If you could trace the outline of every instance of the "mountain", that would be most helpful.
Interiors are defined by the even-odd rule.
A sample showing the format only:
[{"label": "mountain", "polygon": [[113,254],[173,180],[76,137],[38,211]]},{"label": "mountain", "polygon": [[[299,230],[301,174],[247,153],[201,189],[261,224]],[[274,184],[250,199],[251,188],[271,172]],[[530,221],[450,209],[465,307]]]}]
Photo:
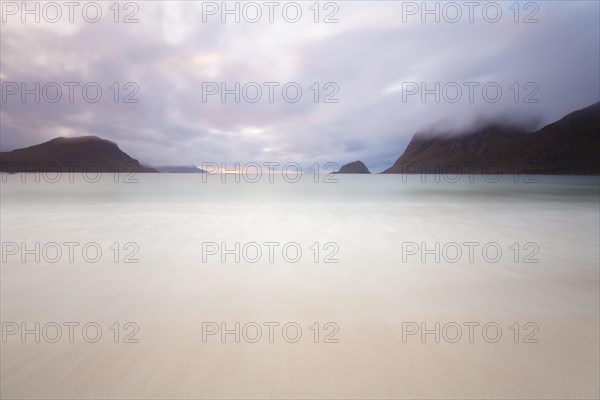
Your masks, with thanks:
[{"label": "mountain", "polygon": [[382,173],[437,173],[441,171],[454,172],[459,171],[468,172],[511,173],[600,175],[600,102],[569,114],[560,120],[531,133],[499,123],[489,124],[461,134],[441,134],[417,133],[413,138],[404,152],[393,165]]},{"label": "mountain", "polygon": [[333,173],[336,174],[369,174],[371,173],[366,166],[362,161],[356,161],[344,165],[341,167],[339,171]]},{"label": "mountain", "polygon": [[80,172],[84,171],[97,172],[158,172],[154,169],[142,166],[137,160],[132,158],[120,149],[116,143],[94,136],[83,136],[70,138],[59,137],[41,144],[11,151],[0,153],[0,171],[15,172],[70,172]]},{"label": "mountain", "polygon": [[156,170],[158,170],[158,172],[165,173],[206,173],[208,172],[195,166],[162,166],[160,167],[156,167]]}]

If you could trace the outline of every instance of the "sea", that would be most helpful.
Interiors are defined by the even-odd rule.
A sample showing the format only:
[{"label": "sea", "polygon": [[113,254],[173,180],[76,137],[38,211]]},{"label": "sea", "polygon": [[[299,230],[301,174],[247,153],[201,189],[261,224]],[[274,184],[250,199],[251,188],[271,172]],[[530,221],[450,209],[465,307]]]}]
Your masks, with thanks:
[{"label": "sea", "polygon": [[2,336],[0,364],[2,398],[462,398],[595,398],[599,397],[600,317],[600,177],[577,176],[300,175],[108,174],[98,175],[3,174],[0,189],[2,260],[0,273]]}]

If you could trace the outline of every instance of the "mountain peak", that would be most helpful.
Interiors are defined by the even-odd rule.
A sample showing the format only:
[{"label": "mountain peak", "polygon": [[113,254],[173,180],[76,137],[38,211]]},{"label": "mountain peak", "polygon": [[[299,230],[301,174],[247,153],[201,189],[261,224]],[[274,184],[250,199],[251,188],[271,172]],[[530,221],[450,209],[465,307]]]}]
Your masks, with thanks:
[{"label": "mountain peak", "polygon": [[445,170],[452,166],[453,172],[457,169],[468,171],[483,171],[493,166],[494,172],[514,173],[519,172],[543,174],[600,174],[599,157],[600,159],[600,102],[569,114],[558,121],[548,125],[535,132],[529,132],[519,127],[500,122],[494,122],[450,134],[425,132],[416,133],[406,149],[393,166],[383,173],[434,173]]},{"label": "mountain peak", "polygon": [[365,164],[361,161],[356,161],[349,163],[342,166],[339,171],[335,172],[337,174],[369,174],[371,173]]},{"label": "mountain peak", "polygon": [[81,136],[79,137],[59,137],[40,144],[7,152],[0,153],[0,170],[12,172],[41,172],[50,170],[55,172],[59,170],[63,172],[78,172],[90,170],[101,172],[157,172],[153,169],[145,167],[120,149],[116,143],[96,136]]},{"label": "mountain peak", "polygon": [[83,135],[85,136],[69,137],[63,137],[61,136],[50,140],[45,143],[51,143],[49,142],[56,143],[97,143],[95,142],[109,143],[117,145],[115,142],[92,135]]}]

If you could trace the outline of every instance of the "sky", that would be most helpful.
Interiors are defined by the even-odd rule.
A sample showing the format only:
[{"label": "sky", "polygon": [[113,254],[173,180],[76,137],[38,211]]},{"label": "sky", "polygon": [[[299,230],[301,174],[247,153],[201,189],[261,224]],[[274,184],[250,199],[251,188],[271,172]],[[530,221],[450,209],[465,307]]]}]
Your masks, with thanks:
[{"label": "sky", "polygon": [[113,5],[114,1],[80,2],[73,10],[59,1],[56,7],[40,1],[38,24],[35,13],[25,14],[20,2],[1,1],[0,76],[3,85],[0,118],[0,150],[5,151],[37,144],[59,136],[93,135],[114,141],[127,153],[147,165],[199,165],[203,163],[296,162],[305,165],[362,161],[375,173],[393,165],[418,130],[460,131],[481,119],[523,124],[533,130],[600,100],[600,2],[572,0],[531,2],[450,2],[428,2],[426,14],[422,2],[379,1],[261,2],[140,1]]}]

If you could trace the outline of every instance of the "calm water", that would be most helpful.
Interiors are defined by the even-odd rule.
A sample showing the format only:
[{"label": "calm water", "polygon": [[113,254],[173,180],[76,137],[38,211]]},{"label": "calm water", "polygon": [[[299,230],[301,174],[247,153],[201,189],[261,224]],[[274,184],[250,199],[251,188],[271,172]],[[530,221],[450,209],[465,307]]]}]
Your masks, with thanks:
[{"label": "calm water", "polygon": [[221,176],[137,174],[133,183],[122,183],[129,177],[110,174],[91,184],[77,175],[71,183],[65,175],[58,183],[34,182],[34,175],[28,175],[24,184],[17,175],[2,176],[7,180],[2,185],[2,240],[48,240],[50,235],[58,240],[62,234],[72,238],[89,235],[109,240],[111,236],[127,236],[136,241],[150,240],[158,236],[164,245],[190,238],[243,240],[268,238],[274,240],[292,237],[297,241],[360,239],[357,243],[368,251],[367,243],[388,243],[390,254],[396,251],[396,241],[421,240],[432,241],[485,240],[513,242],[523,240],[549,244],[540,255],[560,251],[569,252],[573,260],[583,256],[590,262],[598,260],[599,199],[599,177],[529,177],[530,182],[523,182],[524,177],[504,176],[498,183],[478,177],[464,177],[459,182],[435,181],[436,176],[340,176],[334,177],[306,175],[293,184],[276,175],[272,184],[266,175],[256,184],[228,175],[224,184]]},{"label": "calm water", "polygon": [[[1,241],[34,247],[56,242],[96,243],[103,251],[97,262],[85,261],[78,246],[70,263],[62,245],[63,256],[55,262],[52,248],[41,260],[4,248],[1,275],[2,322],[99,321],[107,332],[112,322],[136,321],[141,343],[129,346],[106,343],[91,347],[84,343],[32,346],[12,339],[2,346],[2,396],[73,398],[199,398],[204,397],[253,398],[297,396],[363,398],[467,397],[598,397],[599,234],[599,181],[597,177],[537,177],[537,183],[514,182],[512,175],[495,184],[484,180],[436,183],[431,175],[424,184],[419,176],[338,176],[338,183],[316,183],[311,175],[293,184],[278,177],[275,182],[236,183],[230,175],[224,185],[218,176],[186,175],[138,175],[139,183],[115,183],[113,175],[96,182],[20,182],[20,176],[7,176],[1,187]],[[202,321],[297,321],[307,330],[316,321],[335,321],[339,326],[339,343],[325,348],[306,343],[293,347],[288,343],[239,344],[201,343]],[[499,322],[506,333],[513,322],[539,324],[538,345],[517,345],[508,339],[493,347],[486,343],[401,343],[403,321],[462,321]],[[207,253],[207,243],[233,248],[256,242],[264,254],[255,262]],[[279,249],[293,242],[303,253],[294,263],[284,258]],[[264,242],[279,243],[271,263]],[[304,382],[327,376],[311,390]],[[472,261],[465,243],[475,243]],[[520,385],[508,384],[524,377],[528,379]],[[255,247],[245,256],[255,258]],[[124,263],[126,255],[136,263]],[[150,375],[158,384],[147,383]]]}]

